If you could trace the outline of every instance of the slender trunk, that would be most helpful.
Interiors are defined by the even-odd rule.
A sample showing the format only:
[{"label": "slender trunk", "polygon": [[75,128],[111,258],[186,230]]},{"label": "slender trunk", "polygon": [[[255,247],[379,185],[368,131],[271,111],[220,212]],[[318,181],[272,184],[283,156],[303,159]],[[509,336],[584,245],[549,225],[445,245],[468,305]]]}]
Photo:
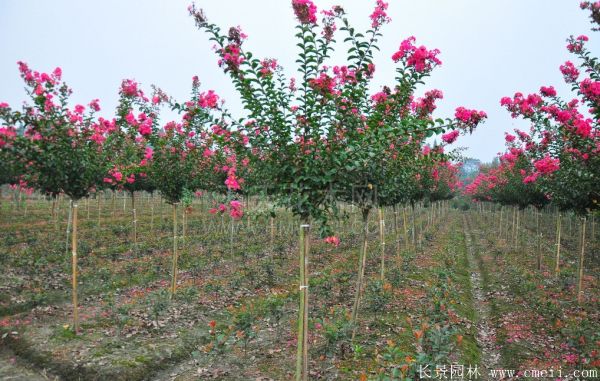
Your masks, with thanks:
[{"label": "slender trunk", "polygon": [[398,221],[398,214],[397,205],[393,205],[394,221],[394,234],[396,242],[396,252],[398,263],[400,265],[401,255],[400,236],[399,232]]},{"label": "slender trunk", "polygon": [[385,281],[385,221],[384,217],[383,208],[379,206],[378,216],[379,214],[379,230],[380,234],[381,256],[381,268],[380,279],[382,283]]},{"label": "slender trunk", "polygon": [[579,260],[578,278],[577,291],[577,299],[578,303],[582,303],[583,299],[583,286],[584,266],[585,246],[586,224],[587,218],[583,217],[582,221],[581,248]]},{"label": "slender trunk", "polygon": [[417,248],[416,241],[416,233],[415,212],[415,208],[414,204],[411,204],[412,214],[411,212],[412,228],[412,241],[413,249],[416,253]]},{"label": "slender trunk", "polygon": [[502,225],[503,217],[503,209],[501,205],[500,210],[499,227],[499,233],[498,237],[500,238],[502,237],[502,233],[503,223]]},{"label": "slender trunk", "polygon": [[543,257],[542,259],[541,241],[540,220],[539,216],[540,212],[536,210],[535,209],[536,217],[536,224],[537,242],[537,246],[538,256],[537,263],[538,271],[542,271],[542,263]]},{"label": "slender trunk", "polygon": [[96,193],[97,201],[97,226],[100,227],[101,215],[101,200],[100,193]]},{"label": "slender trunk", "polygon": [[366,264],[367,251],[368,241],[368,220],[370,209],[363,209],[362,213],[363,221],[363,226],[362,249],[360,254],[359,263],[359,269],[356,289],[355,294],[355,299],[353,308],[352,313],[352,319],[351,324],[353,328],[352,337],[353,342],[356,334],[356,324],[362,293],[364,275]]},{"label": "slender trunk", "polygon": [[154,223],[154,197],[152,197],[151,206],[151,216],[150,227],[150,231],[152,234]]},{"label": "slender trunk", "polygon": [[72,214],[73,202],[74,201],[70,200],[70,204],[68,217],[68,221],[66,231],[66,237],[65,250],[67,256],[69,252],[69,242],[70,234],[72,219]]},{"label": "slender trunk", "polygon": [[515,243],[517,250],[517,252],[520,248],[520,234],[519,230],[520,226],[520,211],[521,210],[517,209],[516,214],[516,228]]},{"label": "slender trunk", "polygon": [[188,213],[188,209],[187,207],[183,209],[182,224],[182,244],[185,250],[186,239],[187,227]]},{"label": "slender trunk", "polygon": [[[308,262],[310,235],[310,224],[304,223],[300,226],[299,243],[300,247],[299,254],[299,264],[300,270],[299,285],[300,303],[298,323],[298,342],[296,361],[296,370],[295,381],[308,381],[308,289]],[[307,222],[305,218],[303,222]]]},{"label": "slender trunk", "polygon": [[406,212],[406,208],[404,205],[403,210],[403,233],[404,231],[403,237],[404,235],[405,249],[408,251],[410,248],[410,246],[408,234],[408,228]]},{"label": "slender trunk", "polygon": [[132,212],[133,224],[133,232],[134,244],[137,249],[137,220],[136,216],[137,216],[136,212],[135,199],[135,193],[131,191]]},{"label": "slender trunk", "polygon": [[275,229],[274,218],[272,215],[270,218],[270,244],[272,252],[274,253],[274,247],[275,233]]},{"label": "slender trunk", "polygon": [[559,211],[557,218],[557,231],[556,235],[557,237],[557,241],[556,245],[557,247],[556,252],[556,256],[555,273],[558,277],[558,275],[560,271],[560,262],[561,240],[561,219],[562,215]]},{"label": "slender trunk", "polygon": [[177,203],[174,203],[172,207],[173,215],[173,245],[172,266],[172,270],[171,293],[171,298],[173,297],[176,291],[177,275],[177,259],[178,261],[177,252]]},{"label": "slender trunk", "polygon": [[77,231],[78,223],[77,219],[78,215],[78,206],[76,201],[72,205],[72,222],[73,226],[72,241],[72,294],[73,316],[73,328],[75,333],[77,333],[79,329],[78,306],[78,284],[77,277],[78,273],[77,266]]}]

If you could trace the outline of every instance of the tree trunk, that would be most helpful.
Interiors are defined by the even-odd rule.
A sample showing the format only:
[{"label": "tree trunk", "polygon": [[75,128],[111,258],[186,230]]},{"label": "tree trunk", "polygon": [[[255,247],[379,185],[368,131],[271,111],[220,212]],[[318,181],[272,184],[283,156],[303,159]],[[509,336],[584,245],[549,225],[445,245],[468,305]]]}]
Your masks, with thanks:
[{"label": "tree trunk", "polygon": [[177,252],[177,203],[174,203],[172,207],[173,215],[173,245],[172,266],[172,270],[171,293],[171,298],[173,297],[176,291],[177,275],[177,259],[178,261]]},{"label": "tree trunk", "polygon": [[74,202],[72,206],[72,222],[73,226],[72,241],[72,294],[73,316],[73,328],[76,335],[79,329],[78,304],[78,284],[77,277],[78,273],[77,266],[77,233],[78,223],[77,219],[78,213],[78,207],[77,202]]},{"label": "tree trunk", "polygon": [[560,262],[561,240],[561,220],[562,216],[560,212],[559,211],[557,218],[557,230],[556,237],[557,235],[556,252],[555,274],[557,277],[560,271]]},{"label": "tree trunk", "polygon": [[352,337],[352,341],[354,340],[356,332],[356,324],[360,302],[362,294],[364,275],[366,264],[367,251],[368,241],[368,220],[370,209],[363,209],[362,213],[363,221],[363,236],[362,249],[360,254],[359,263],[359,269],[356,289],[355,294],[355,299],[352,314],[352,319],[351,324],[353,328]]},{"label": "tree trunk", "polygon": [[394,234],[396,242],[396,254],[399,266],[401,259],[401,254],[400,237],[398,223],[398,214],[397,205],[393,205],[394,221]]},{"label": "tree trunk", "polygon": [[134,244],[137,249],[137,219],[135,201],[135,193],[131,192],[132,211],[133,225],[133,232]]},{"label": "tree trunk", "polygon": [[382,283],[385,281],[385,222],[383,208],[379,207],[378,213],[379,219],[379,231],[380,235],[381,255],[381,268],[380,279]]},{"label": "tree trunk", "polygon": [[577,289],[577,300],[580,304],[583,300],[583,286],[584,266],[585,246],[586,224],[587,218],[583,217],[582,221],[581,248],[579,260],[578,280]]},{"label": "tree trunk", "polygon": [[[308,381],[308,289],[308,261],[310,237],[310,224],[304,223],[300,226],[299,243],[299,266],[300,270],[299,287],[300,300],[298,324],[298,335],[297,344],[298,342],[296,361],[296,381]],[[303,222],[308,222],[304,218]]]},{"label": "tree trunk", "polygon": [[537,254],[538,254],[537,258],[537,263],[538,271],[542,271],[542,265],[543,257],[542,259],[541,241],[540,220],[539,216],[540,212],[537,210],[535,210],[536,216],[536,229],[537,241],[536,239],[537,245]]}]

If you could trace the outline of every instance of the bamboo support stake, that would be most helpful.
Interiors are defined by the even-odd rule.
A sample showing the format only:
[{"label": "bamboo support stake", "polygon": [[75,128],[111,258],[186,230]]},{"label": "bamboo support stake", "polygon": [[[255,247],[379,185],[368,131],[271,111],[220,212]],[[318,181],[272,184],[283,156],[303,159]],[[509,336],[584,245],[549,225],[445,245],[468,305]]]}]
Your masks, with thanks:
[{"label": "bamboo support stake", "polygon": [[72,206],[72,222],[73,226],[72,241],[72,293],[73,315],[73,328],[75,333],[77,333],[79,329],[78,304],[78,284],[77,277],[78,273],[77,266],[77,232],[78,222],[77,218],[78,214],[78,206],[76,201]]},{"label": "bamboo support stake", "polygon": [[173,211],[173,244],[172,267],[172,272],[171,293],[171,298],[173,297],[176,291],[177,275],[177,216],[177,203],[173,203],[172,209]]},{"label": "bamboo support stake", "polygon": [[296,381],[308,381],[308,270],[309,238],[310,227],[307,223],[300,226],[300,235],[299,239],[300,249],[299,253],[300,267],[299,292],[300,296],[300,303],[298,323],[298,343],[296,361]]},{"label": "bamboo support stake", "polygon": [[379,231],[380,235],[381,253],[381,270],[380,279],[382,283],[385,281],[385,221],[384,217],[383,208],[379,207],[378,215],[379,217]]},{"label": "bamboo support stake", "polygon": [[151,214],[150,229],[151,233],[153,231],[154,223],[154,198],[152,198],[151,207]]},{"label": "bamboo support stake", "polygon": [[537,249],[537,255],[538,253],[537,260],[537,265],[538,271],[541,271],[543,262],[541,246],[541,241],[540,220],[540,212],[537,210],[535,210],[536,221]]},{"label": "bamboo support stake", "polygon": [[557,241],[556,245],[557,247],[556,252],[556,256],[555,273],[557,277],[560,272],[560,262],[561,240],[561,220],[562,216],[560,212],[559,211],[557,218],[557,231],[556,235],[557,237]]},{"label": "bamboo support stake", "polygon": [[98,193],[96,194],[97,200],[97,226],[100,227],[101,215],[101,200],[100,193]]},{"label": "bamboo support stake", "polygon": [[583,284],[584,266],[585,246],[586,224],[587,220],[586,217],[583,217],[582,221],[581,248],[579,260],[578,278],[577,291],[577,300],[580,304],[583,300]]},{"label": "bamboo support stake", "polygon": [[132,208],[133,226],[134,244],[137,249],[137,217],[136,212],[135,197],[135,193],[131,191]]},{"label": "bamboo support stake", "polygon": [[352,312],[352,319],[351,323],[353,331],[352,332],[352,340],[353,342],[356,334],[356,323],[358,315],[358,311],[360,307],[360,302],[362,294],[363,282],[366,264],[367,251],[368,243],[368,234],[369,230],[368,225],[368,218],[369,210],[362,211],[363,217],[363,236],[362,249],[360,254],[359,265],[359,270],[356,290],[355,293],[355,299]]},{"label": "bamboo support stake", "polygon": [[72,214],[73,202],[71,199],[69,208],[68,221],[66,231],[66,242],[65,251],[68,256],[69,250],[69,239],[72,220]]},{"label": "bamboo support stake", "polygon": [[401,258],[401,252],[400,237],[398,218],[398,213],[397,206],[395,205],[393,206],[394,220],[394,234],[396,242],[396,252],[398,263],[399,265]]},{"label": "bamboo support stake", "polygon": [[403,226],[405,247],[407,251],[410,249],[410,246],[408,234],[408,228],[406,212],[406,208],[404,205],[403,210]]}]

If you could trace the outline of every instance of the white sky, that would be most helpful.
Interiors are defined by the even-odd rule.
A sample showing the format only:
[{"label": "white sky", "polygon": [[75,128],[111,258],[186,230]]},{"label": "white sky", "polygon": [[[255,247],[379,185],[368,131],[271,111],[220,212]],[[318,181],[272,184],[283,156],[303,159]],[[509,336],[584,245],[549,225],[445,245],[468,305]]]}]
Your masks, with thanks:
[{"label": "white sky", "polygon": [[[50,71],[57,66],[62,67],[64,78],[74,90],[73,102],[85,103],[94,98],[100,98],[104,116],[109,116],[116,106],[118,85],[123,78],[137,79],[148,93],[154,83],[182,102],[189,93],[192,75],[198,75],[205,89],[215,89],[235,115],[241,115],[241,105],[231,82],[216,65],[217,58],[206,35],[197,30],[186,9],[189,2],[185,0],[100,0],[90,1],[0,0],[0,100],[16,106],[26,99],[15,61],[22,60],[38,71]],[[419,93],[435,87],[442,90],[445,96],[435,113],[437,117],[451,116],[458,105],[485,110],[489,116],[488,122],[471,136],[459,139],[455,145],[468,147],[466,154],[489,162],[504,146],[503,133],[517,127],[528,127],[524,122],[514,120],[498,105],[501,96],[512,96],[516,91],[529,92],[537,91],[541,85],[554,85],[563,96],[570,98],[569,89],[563,83],[558,67],[572,57],[565,49],[566,39],[570,34],[591,36],[589,45],[597,57],[600,50],[599,36],[592,34],[586,12],[580,11],[577,0],[389,0],[388,12],[393,22],[384,27],[379,53],[374,57],[377,68],[374,85],[376,89],[384,84],[393,85],[394,67],[391,57],[405,37],[415,35],[419,44],[440,49],[443,65],[437,69]],[[256,56],[277,58],[291,76],[295,72],[295,22],[290,0],[234,0],[200,1],[196,5],[205,9],[208,18],[224,28],[240,25],[249,36],[245,44]],[[374,1],[344,0],[316,0],[319,10],[334,5],[343,5],[352,24],[358,29],[367,28]],[[341,59],[330,64],[344,64]]]}]

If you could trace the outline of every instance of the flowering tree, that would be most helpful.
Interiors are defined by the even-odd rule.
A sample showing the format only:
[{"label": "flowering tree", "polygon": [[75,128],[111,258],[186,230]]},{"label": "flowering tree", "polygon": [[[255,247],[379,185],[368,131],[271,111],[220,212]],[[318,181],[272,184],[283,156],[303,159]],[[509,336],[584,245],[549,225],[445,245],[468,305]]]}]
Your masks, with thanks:
[{"label": "flowering tree", "polygon": [[[177,278],[177,206],[187,191],[193,191],[207,186],[217,173],[225,173],[223,184],[233,191],[240,188],[239,180],[236,176],[236,165],[235,156],[227,146],[233,139],[234,135],[227,128],[225,121],[212,115],[221,111],[214,92],[201,93],[198,78],[194,77],[191,100],[183,104],[173,103],[173,108],[183,113],[181,123],[169,122],[159,131],[149,136],[150,144],[153,148],[152,159],[146,163],[151,179],[168,203],[173,205],[173,256],[171,294],[175,294]],[[231,201],[231,215],[242,217],[239,205]]]},{"label": "flowering tree", "polygon": [[158,116],[160,103],[166,101],[166,96],[160,91],[152,98],[152,102],[148,99],[135,81],[131,80],[123,80],[119,92],[120,99],[116,112],[116,119],[110,122],[114,128],[104,145],[106,150],[111,152],[110,162],[111,168],[103,179],[104,187],[108,187],[114,190],[123,190],[130,194],[132,203],[133,237],[134,243],[137,244],[137,219],[135,201],[135,191],[143,191],[153,192],[155,188],[147,173],[149,163],[153,155],[153,149],[149,143],[150,136],[158,130]]},{"label": "flowering tree", "polygon": [[[287,207],[302,220],[301,234],[306,234],[311,220],[318,223],[324,236],[329,232],[328,221],[336,211],[335,205],[338,198],[349,199],[357,187],[364,190],[359,202],[365,220],[373,205],[371,193],[376,187],[371,178],[374,168],[377,177],[382,172],[378,164],[389,147],[389,141],[409,141],[412,136],[426,137],[453,127],[471,130],[486,114],[462,108],[457,109],[457,122],[438,120],[422,116],[422,109],[409,110],[415,87],[439,64],[438,51],[414,45],[414,36],[406,39],[392,58],[400,66],[394,87],[371,96],[368,87],[375,71],[373,56],[383,23],[390,22],[386,12],[387,4],[379,0],[371,16],[371,28],[363,34],[351,27],[341,7],[323,11],[320,26],[317,21],[317,7],[309,0],[292,0],[292,6],[298,22],[296,35],[300,52],[297,59],[299,80],[287,78],[275,59],[259,59],[242,47],[247,36],[239,28],[231,28],[225,35],[218,26],[209,22],[203,12],[192,5],[189,10],[198,27],[209,34],[219,57],[218,63],[229,76],[239,93],[250,120],[240,127],[246,131],[250,147],[248,158],[253,169],[280,205]],[[308,298],[306,273],[307,237],[301,237],[299,335],[296,379],[307,379],[307,342]],[[347,60],[344,65],[329,66],[330,53],[335,49],[334,35],[339,21],[346,36],[344,41],[349,45]],[[422,106],[429,106],[427,99]]]},{"label": "flowering tree", "polygon": [[109,126],[95,119],[94,113],[99,111],[98,101],[94,100],[88,106],[90,111],[85,114],[85,106],[78,105],[70,110],[68,102],[71,90],[61,79],[62,71],[58,67],[50,74],[33,71],[24,62],[19,62],[19,69],[26,86],[26,91],[32,102],[24,105],[22,111],[14,111],[4,107],[0,114],[5,124],[14,126],[24,134],[14,139],[8,147],[10,153],[26,166],[24,177],[27,183],[34,186],[42,192],[55,196],[62,192],[69,196],[73,201],[72,216],[73,229],[72,244],[73,309],[74,331],[78,331],[77,285],[77,201],[86,196],[100,184],[108,168],[103,144],[110,130]]},{"label": "flowering tree", "polygon": [[[537,182],[544,191],[549,194],[553,202],[561,208],[571,210],[582,216],[582,242],[579,266],[579,278],[577,292],[578,301],[582,300],[583,263],[585,243],[585,223],[587,214],[600,208],[600,190],[598,186],[600,178],[600,64],[597,58],[592,56],[586,45],[589,39],[586,35],[576,37],[572,36],[567,39],[567,48],[578,60],[578,66],[569,60],[560,66],[565,82],[570,85],[576,97],[569,101],[563,100],[552,86],[542,86],[538,94],[531,94],[527,96],[517,92],[512,98],[508,97],[502,98],[501,103],[511,112],[513,117],[521,117],[531,122],[531,138],[526,143],[526,149],[535,168],[528,181]],[[581,8],[591,10],[591,20],[595,25],[594,30],[598,30],[600,6],[597,2],[581,2]]]}]

